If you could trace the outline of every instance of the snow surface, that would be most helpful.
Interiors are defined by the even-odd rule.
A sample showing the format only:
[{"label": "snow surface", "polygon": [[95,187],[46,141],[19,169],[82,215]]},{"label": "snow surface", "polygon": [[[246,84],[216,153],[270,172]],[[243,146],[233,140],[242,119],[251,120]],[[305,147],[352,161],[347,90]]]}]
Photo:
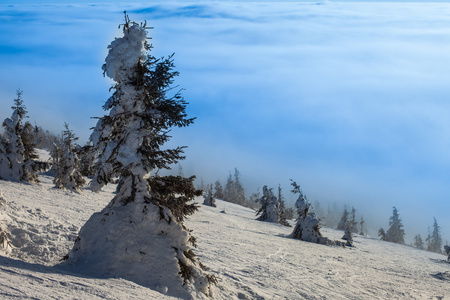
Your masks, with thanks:
[{"label": "snow surface", "polygon": [[[354,236],[354,249],[320,245],[288,238],[292,228],[277,224],[257,221],[254,210],[217,200],[217,208],[202,205],[199,211],[188,219],[186,224],[197,238],[198,247],[195,251],[202,261],[219,280],[215,293],[215,299],[434,299],[450,296],[450,264],[446,262],[446,256],[419,250],[407,246],[381,241],[375,238]],[[81,194],[55,189],[51,177],[40,175],[41,183],[37,185],[0,181],[0,188],[7,202],[0,210],[7,216],[6,221],[14,247],[9,257],[0,256],[0,298],[5,299],[164,299],[174,299],[159,292],[119,278],[104,278],[77,274],[58,266],[60,259],[71,249],[78,230],[94,212],[100,211],[113,197],[114,186],[107,186],[105,190],[97,194],[86,190]],[[322,227],[322,234],[332,239],[341,239],[343,232]],[[196,201],[200,203],[203,199],[199,197]]]}]

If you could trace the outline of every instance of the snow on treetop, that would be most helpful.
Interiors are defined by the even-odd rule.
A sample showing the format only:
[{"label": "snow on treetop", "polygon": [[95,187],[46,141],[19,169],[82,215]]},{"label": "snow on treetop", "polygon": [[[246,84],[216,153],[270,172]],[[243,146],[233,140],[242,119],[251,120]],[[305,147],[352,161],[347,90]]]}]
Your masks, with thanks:
[{"label": "snow on treetop", "polygon": [[120,38],[116,38],[108,47],[109,51],[108,55],[105,60],[105,65],[102,65],[106,75],[118,83],[128,79],[126,76],[130,74],[129,70],[134,68],[137,62],[144,59],[146,51],[144,45],[147,37],[147,33],[144,27],[137,24],[133,24],[124,30],[124,36]]}]

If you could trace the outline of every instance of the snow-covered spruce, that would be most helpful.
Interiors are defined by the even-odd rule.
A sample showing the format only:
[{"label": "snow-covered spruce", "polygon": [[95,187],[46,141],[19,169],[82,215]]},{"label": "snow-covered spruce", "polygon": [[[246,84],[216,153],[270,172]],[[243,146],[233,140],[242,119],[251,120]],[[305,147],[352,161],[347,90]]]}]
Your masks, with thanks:
[{"label": "snow-covered spruce", "polygon": [[[33,151],[33,144],[27,144],[26,148],[22,140],[23,128],[22,120],[26,115],[27,112],[23,104],[22,93],[19,89],[17,92],[17,99],[14,99],[15,106],[12,106],[13,112],[11,118],[6,118],[3,123],[4,131],[4,135],[0,137],[0,179],[12,181],[37,182],[38,180],[37,171],[43,171],[48,168],[48,163],[36,161],[29,159],[37,157]],[[26,133],[25,136],[29,137]]]},{"label": "snow-covered spruce", "polygon": [[214,196],[212,191],[212,187],[209,187],[206,192],[203,194],[204,200],[203,204],[209,206],[216,207],[215,197]]},{"label": "snow-covered spruce", "polygon": [[398,211],[395,206],[394,208],[393,206],[393,214],[390,218],[389,223],[389,229],[385,232],[383,228],[380,228],[378,235],[379,235],[381,240],[383,240],[396,243],[404,244],[404,237],[405,233],[403,227],[403,225],[399,217]]},{"label": "snow-covered spruce", "polygon": [[292,238],[299,239],[304,241],[322,244],[331,245],[338,245],[343,247],[344,243],[338,241],[334,241],[322,236],[320,229],[320,221],[312,210],[311,204],[303,194],[301,190],[299,185],[293,180],[290,184],[294,187],[291,191],[295,194],[299,194],[298,198],[295,204],[298,214],[297,221],[293,231],[290,236]]},{"label": "snow-covered spruce", "polygon": [[344,236],[342,238],[343,240],[347,240],[346,241],[345,245],[351,247],[353,247],[353,242],[352,231],[348,228],[346,228],[345,231]]},{"label": "snow-covered spruce", "polygon": [[120,177],[116,195],[102,211],[93,215],[82,228],[73,248],[67,257],[66,263],[78,271],[103,276],[121,277],[169,295],[186,299],[193,298],[198,299],[212,294],[212,285],[215,281],[214,276],[206,274],[204,266],[197,259],[191,248],[196,246],[195,239],[183,225],[184,218],[198,210],[198,205],[189,203],[199,192],[194,187],[192,178],[184,178],[180,176],[158,177],[150,174],[152,170],[165,168],[183,158],[183,147],[162,150],[161,146],[171,138],[168,134],[171,127],[181,127],[190,125],[194,119],[188,119],[185,111],[186,103],[178,92],[170,97],[166,96],[177,73],[173,69],[172,55],[167,59],[157,59],[149,54],[150,46],[147,42],[147,27],[131,22],[126,15],[122,38],[115,39],[109,46],[109,52],[103,69],[106,75],[115,81],[114,92],[104,106],[105,110],[109,110],[109,115],[100,118],[90,138],[99,153],[95,176],[91,183],[92,190],[98,191],[115,177]]},{"label": "snow-covered spruce", "polygon": [[263,196],[256,200],[261,205],[256,215],[260,215],[256,220],[278,223],[286,226],[290,226],[286,220],[284,216],[284,211],[281,207],[281,205],[279,200],[273,193],[271,188],[270,190],[267,186],[263,186]]},{"label": "snow-covered spruce", "polygon": [[65,129],[63,132],[63,139],[62,148],[60,151],[56,150],[55,153],[61,155],[56,160],[56,175],[54,181],[56,187],[60,189],[64,188],[73,191],[80,192],[84,185],[86,181],[82,175],[79,169],[79,160],[75,151],[74,147],[75,147],[74,143],[78,138],[74,134],[69,128],[69,124],[65,123]]},{"label": "snow-covered spruce", "polygon": [[256,220],[271,222],[278,223],[279,219],[279,205],[277,199],[274,195],[271,188],[270,190],[266,185],[263,188],[263,193],[262,197],[257,200],[261,206],[259,210],[257,211],[257,215],[261,215]]}]

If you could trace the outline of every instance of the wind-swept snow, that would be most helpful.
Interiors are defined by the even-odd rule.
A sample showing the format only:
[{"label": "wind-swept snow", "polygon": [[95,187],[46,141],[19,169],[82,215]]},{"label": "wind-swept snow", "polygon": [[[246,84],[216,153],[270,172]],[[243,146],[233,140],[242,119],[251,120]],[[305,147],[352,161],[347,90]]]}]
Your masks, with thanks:
[{"label": "wind-swept snow", "polygon": [[[427,299],[450,295],[450,282],[447,275],[450,271],[450,264],[446,262],[446,256],[358,235],[354,237],[354,248],[345,248],[321,245],[288,238],[292,229],[278,224],[256,221],[253,210],[217,199],[217,208],[202,205],[199,212],[189,218],[185,224],[194,231],[198,245],[196,252],[200,258],[218,278],[219,282],[215,290],[215,299]],[[175,299],[125,280],[116,278],[104,278],[75,274],[66,269],[56,266],[61,258],[71,249],[78,230],[94,212],[105,206],[111,198],[115,187],[110,187],[96,195],[87,190],[80,194],[58,190],[53,187],[51,176],[40,176],[41,184],[37,185],[0,181],[0,188],[7,202],[1,209],[8,217],[7,224],[11,234],[11,240],[16,246],[9,257],[0,257],[0,299],[30,298],[47,299],[66,299],[76,297],[80,299]],[[323,234],[329,238],[340,240],[343,232],[322,227]],[[203,199],[199,197],[196,201],[200,203]]]}]

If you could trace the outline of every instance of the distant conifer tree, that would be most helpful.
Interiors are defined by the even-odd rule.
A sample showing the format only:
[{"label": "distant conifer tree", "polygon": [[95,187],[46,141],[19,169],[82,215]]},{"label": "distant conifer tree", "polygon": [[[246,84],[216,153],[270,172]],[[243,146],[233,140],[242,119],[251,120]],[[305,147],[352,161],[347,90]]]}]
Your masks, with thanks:
[{"label": "distant conifer tree", "polygon": [[386,241],[387,240],[386,235],[386,233],[384,229],[382,228],[380,228],[378,232],[378,235],[382,241]]},{"label": "distant conifer tree", "polygon": [[349,227],[348,227],[352,233],[356,233],[358,232],[357,227],[356,215],[356,211],[354,207],[352,207],[351,213],[351,217],[349,221]]},{"label": "distant conifer tree", "polygon": [[347,241],[345,244],[346,246],[353,247],[353,239],[352,232],[350,228],[346,228],[345,231],[344,236],[341,238]]},{"label": "distant conifer tree", "polygon": [[64,125],[62,148],[58,153],[60,156],[57,162],[57,173],[54,180],[55,186],[60,189],[64,188],[73,191],[80,192],[84,185],[86,181],[80,171],[80,163],[75,150],[76,145],[74,143],[79,139],[75,135],[72,130],[69,129],[69,126],[66,122]]},{"label": "distant conifer tree", "polygon": [[311,204],[304,195],[300,187],[295,181],[291,180],[291,184],[293,188],[291,191],[295,194],[298,194],[298,198],[295,204],[297,209],[298,217],[293,231],[289,237],[315,243],[331,245],[342,245],[344,244],[338,241],[333,241],[325,237],[323,237],[320,231],[320,221],[316,216],[312,209]]},{"label": "distant conifer tree", "polygon": [[434,218],[433,226],[433,230],[429,239],[428,248],[427,246],[428,251],[430,251],[438,253],[442,253],[442,238],[440,232],[440,227],[437,222],[436,218]]},{"label": "distant conifer tree", "polygon": [[338,224],[337,229],[344,230],[349,227],[349,213],[345,206],[341,219]]},{"label": "distant conifer tree", "polygon": [[362,216],[361,215],[360,228],[360,235],[364,235],[363,236],[365,235],[364,230],[365,230],[364,226],[365,222]]},{"label": "distant conifer tree", "polygon": [[214,197],[218,199],[224,199],[224,193],[222,185],[218,179],[215,183],[214,188]]},{"label": "distant conifer tree", "polygon": [[403,225],[399,217],[398,211],[395,206],[394,208],[393,206],[393,214],[390,218],[389,224],[389,228],[386,233],[382,227],[379,231],[379,235],[381,239],[382,240],[397,243],[404,244],[404,237],[405,233],[403,227]]},{"label": "distant conifer tree", "polygon": [[414,236],[414,245],[415,247],[420,249],[424,249],[424,243],[420,235],[421,234]]},{"label": "distant conifer tree", "polygon": [[212,185],[208,185],[206,192],[205,191],[203,195],[204,199],[204,200],[203,204],[208,206],[217,207],[216,204],[214,196],[212,190]]},{"label": "distant conifer tree", "polygon": [[403,225],[401,221],[397,210],[396,207],[393,207],[393,214],[390,218],[389,225],[390,226],[386,233],[387,242],[388,241],[403,244],[405,243],[404,238],[405,233],[403,227]]},{"label": "distant conifer tree", "polygon": [[256,215],[260,215],[257,220],[270,222],[279,223],[280,218],[280,212],[278,199],[274,195],[271,188],[270,190],[267,186],[263,186],[263,195],[258,201],[262,207],[257,211]]},{"label": "distant conifer tree", "polygon": [[[5,130],[4,135],[0,137],[0,179],[15,181],[32,182],[38,182],[38,172],[44,170],[48,167],[48,163],[31,160],[31,159],[36,158],[34,151],[32,142],[26,139],[27,147],[26,149],[22,140],[23,128],[22,120],[26,117],[27,112],[23,102],[22,96],[23,92],[17,89],[17,97],[14,101],[13,112],[11,118],[6,118],[2,124]],[[27,134],[24,135],[27,139]]]}]

